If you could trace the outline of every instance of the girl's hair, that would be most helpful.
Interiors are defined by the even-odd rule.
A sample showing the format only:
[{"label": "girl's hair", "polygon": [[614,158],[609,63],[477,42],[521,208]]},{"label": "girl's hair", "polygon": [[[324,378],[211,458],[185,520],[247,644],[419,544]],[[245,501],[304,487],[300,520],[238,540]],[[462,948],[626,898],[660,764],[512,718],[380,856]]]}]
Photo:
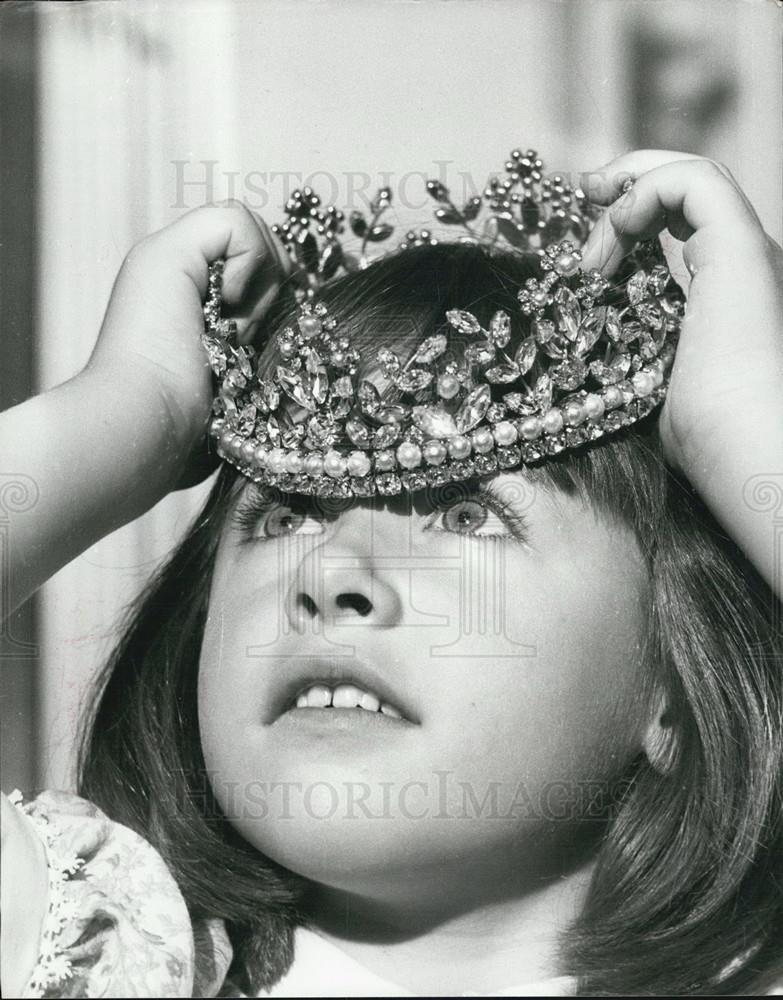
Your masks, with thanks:
[{"label": "girl's hair", "polygon": [[[578,496],[634,529],[648,567],[651,593],[649,663],[656,684],[667,693],[674,752],[667,768],[657,768],[640,758],[624,784],[602,837],[584,910],[562,944],[563,972],[577,976],[581,995],[634,994],[672,995],[731,994],[760,990],[779,973],[783,936],[783,667],[780,605],[737,546],[722,531],[691,488],[664,465],[655,418],[646,419],[612,438],[547,459],[533,474],[542,482]],[[237,474],[226,466],[184,541],[132,609],[124,635],[98,681],[80,757],[80,793],[151,841],[171,868],[194,917],[223,917],[234,945],[233,981],[250,993],[275,982],[291,961],[293,928],[299,920],[304,882],[251,849],[224,817],[213,796],[201,751],[197,712],[197,674],[212,569],[221,528],[238,486]],[[513,337],[522,335],[515,293],[534,270],[525,255],[457,244],[413,248],[332,283],[321,296],[358,346],[392,342],[400,355],[443,324],[447,308],[471,309],[485,325],[496,308],[514,315]],[[281,310],[266,323],[267,336],[284,321]]]}]

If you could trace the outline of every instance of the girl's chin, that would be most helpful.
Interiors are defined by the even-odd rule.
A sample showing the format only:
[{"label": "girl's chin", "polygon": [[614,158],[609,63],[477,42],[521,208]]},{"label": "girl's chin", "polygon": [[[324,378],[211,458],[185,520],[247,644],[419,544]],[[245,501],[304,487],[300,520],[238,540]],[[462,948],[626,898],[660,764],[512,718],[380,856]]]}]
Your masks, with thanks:
[{"label": "girl's chin", "polygon": [[[390,818],[383,822],[365,817],[317,819],[311,815],[297,815],[292,812],[285,823],[264,824],[263,829],[242,827],[239,831],[252,845],[272,861],[311,881],[340,890],[360,892],[387,878],[392,882],[419,865],[428,863],[426,847],[432,847],[432,838],[425,838],[422,845],[421,860],[417,862],[418,851],[415,841],[400,821]],[[438,858],[429,858],[429,864],[437,865]]]}]

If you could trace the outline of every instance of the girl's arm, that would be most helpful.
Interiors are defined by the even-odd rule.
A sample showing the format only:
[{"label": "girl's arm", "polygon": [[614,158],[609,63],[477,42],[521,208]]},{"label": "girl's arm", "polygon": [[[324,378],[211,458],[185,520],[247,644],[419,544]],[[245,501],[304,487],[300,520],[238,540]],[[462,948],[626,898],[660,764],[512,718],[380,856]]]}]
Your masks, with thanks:
[{"label": "girl's arm", "polygon": [[164,398],[151,393],[142,362],[137,367],[128,365],[112,379],[105,368],[89,368],[68,382],[0,414],[0,465],[7,483],[18,474],[32,480],[37,496],[32,508],[11,515],[6,556],[9,562],[5,577],[10,592],[2,607],[8,612],[21,603],[51,575],[105,535],[145,512],[175,484],[175,470],[181,467],[186,450],[186,436],[179,431],[176,418]]},{"label": "girl's arm", "polygon": [[240,204],[233,202],[196,209],[136,246],[125,261],[115,283],[96,347],[85,370],[68,382],[0,414],[0,470],[6,485],[16,477],[32,479],[38,499],[30,508],[12,515],[0,586],[9,588],[0,605],[7,615],[61,567],[105,535],[146,512],[181,480],[189,459],[204,436],[212,397],[210,370],[200,341],[209,262],[224,256],[223,302],[237,321],[241,342],[250,340],[256,324],[277,294],[288,267],[287,255],[262,221]]},{"label": "girl's arm", "polygon": [[[725,167],[689,154],[647,150],[623,155],[599,171],[606,183],[595,199],[611,206],[591,233],[583,257],[583,267],[599,267],[609,275],[631,243],[658,235],[665,227],[682,245],[682,256],[691,278],[687,294],[687,308],[667,396],[660,415],[660,433],[668,462],[686,475],[716,517],[779,596],[783,596],[783,568],[769,511],[756,497],[783,495],[783,251],[764,231],[748,200]],[[614,201],[628,176],[636,179],[633,186],[619,201]]]}]

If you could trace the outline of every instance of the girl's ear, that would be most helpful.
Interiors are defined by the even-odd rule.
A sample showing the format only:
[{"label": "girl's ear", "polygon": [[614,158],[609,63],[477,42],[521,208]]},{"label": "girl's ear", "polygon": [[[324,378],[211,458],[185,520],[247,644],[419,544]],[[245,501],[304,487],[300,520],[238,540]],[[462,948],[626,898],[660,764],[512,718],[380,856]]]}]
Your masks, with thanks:
[{"label": "girl's ear", "polygon": [[659,691],[652,703],[650,718],[643,737],[643,748],[649,762],[654,769],[662,774],[668,774],[673,767],[676,758],[677,740],[670,709],[668,697],[664,691]]}]

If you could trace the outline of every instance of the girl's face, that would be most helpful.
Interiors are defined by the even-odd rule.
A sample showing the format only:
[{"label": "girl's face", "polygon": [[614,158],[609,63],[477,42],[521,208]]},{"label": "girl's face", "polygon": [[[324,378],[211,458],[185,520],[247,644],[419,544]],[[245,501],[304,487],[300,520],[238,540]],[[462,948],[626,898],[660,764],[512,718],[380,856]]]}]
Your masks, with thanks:
[{"label": "girl's face", "polygon": [[402,876],[413,890],[428,883],[499,886],[557,873],[596,833],[596,804],[605,804],[609,786],[640,751],[648,717],[642,663],[648,592],[644,562],[631,530],[518,471],[417,494],[340,502],[287,497],[248,484],[224,530],[216,560],[200,666],[199,713],[204,757],[216,795],[227,817],[252,845],[296,873],[333,887],[360,892],[398,885]]}]

